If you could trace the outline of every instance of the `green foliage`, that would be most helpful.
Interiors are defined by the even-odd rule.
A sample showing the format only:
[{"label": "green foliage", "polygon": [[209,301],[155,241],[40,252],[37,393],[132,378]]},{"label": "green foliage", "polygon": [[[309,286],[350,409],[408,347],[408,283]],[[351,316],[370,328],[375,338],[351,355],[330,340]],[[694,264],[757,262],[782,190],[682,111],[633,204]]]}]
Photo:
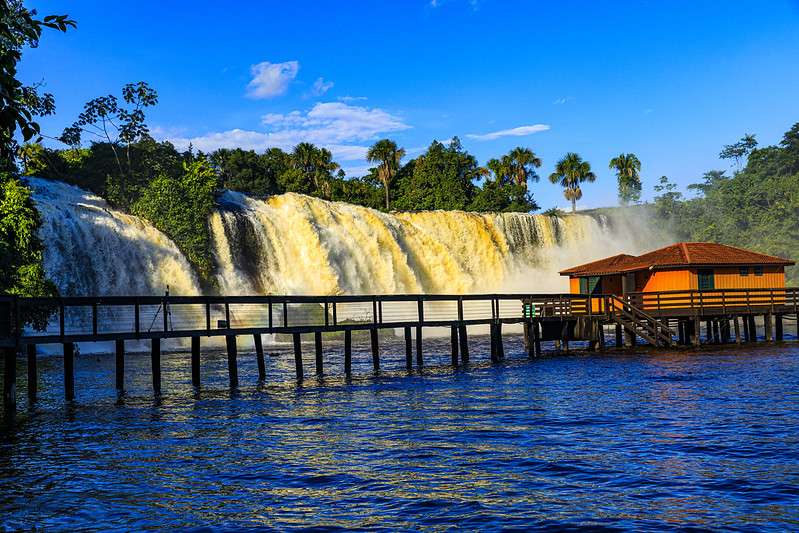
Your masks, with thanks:
[{"label": "green foliage", "polygon": [[553,207],[542,212],[541,214],[545,216],[560,218],[564,217],[566,214],[564,211],[556,207]]},{"label": "green foliage", "polygon": [[476,189],[473,181],[480,176],[480,170],[475,157],[463,150],[460,142],[456,136],[447,147],[438,141],[433,142],[424,154],[418,157],[408,169],[398,174],[398,196],[394,204],[397,209],[408,210],[453,209],[467,209],[475,195]]},{"label": "green foliage", "polygon": [[549,177],[551,183],[559,183],[564,189],[564,197],[572,203],[572,212],[576,212],[576,201],[582,198],[582,191],[580,184],[584,182],[593,182],[596,178],[595,174],[591,171],[591,167],[589,163],[585,161],[576,153],[568,152],[556,165],[555,171]]},{"label": "green foliage", "polygon": [[729,145],[725,145],[719,154],[719,157],[723,159],[734,159],[738,167],[742,158],[746,157],[755,149],[758,144],[754,134],[746,134],[737,142]]},{"label": "green foliage", "polygon": [[[9,294],[23,296],[58,296],[57,290],[54,284],[47,279],[43,265],[43,244],[37,235],[41,222],[32,200],[30,191],[19,179],[8,173],[0,173],[0,294]],[[33,309],[26,312],[25,321],[37,329],[45,328],[50,313],[49,309]]]},{"label": "green foliage", "polygon": [[631,153],[623,153],[609,161],[609,168],[616,171],[618,184],[618,197],[621,205],[628,205],[640,201],[641,191],[642,188],[640,176],[641,165],[640,161],[635,154]]},{"label": "green foliage", "polygon": [[311,195],[330,200],[332,197],[334,174],[340,169],[339,165],[332,160],[332,153],[327,149],[317,147],[310,143],[305,142],[297,144],[291,154],[291,168],[296,172],[286,172],[281,178],[281,184],[286,192],[294,192]]},{"label": "green foliage", "polygon": [[[785,135],[780,145],[751,150],[745,168],[728,178],[722,171],[711,171],[704,174],[702,182],[689,186],[699,196],[683,202],[674,185],[661,178],[660,194],[655,201],[658,215],[675,223],[680,238],[716,242],[749,248],[761,252],[795,259],[799,257],[799,228],[796,223],[799,217],[799,127],[797,123]],[[788,270],[788,282],[795,285],[799,280],[796,269],[792,268]]]},{"label": "green foliage", "polygon": [[204,157],[191,162],[182,164],[183,172],[177,180],[163,173],[151,180],[131,207],[132,213],[151,221],[160,230],[173,240],[189,261],[197,270],[201,278],[206,281],[210,280],[213,268],[211,257],[208,219],[214,206],[214,195],[218,185],[218,178],[210,164]]},{"label": "green foliage", "polygon": [[210,159],[218,173],[223,187],[229,189],[261,197],[284,192],[281,182],[292,181],[296,177],[280,179],[284,174],[291,169],[291,159],[289,155],[277,148],[271,148],[261,155],[252,150],[247,151],[238,149],[221,149],[210,154]]}]

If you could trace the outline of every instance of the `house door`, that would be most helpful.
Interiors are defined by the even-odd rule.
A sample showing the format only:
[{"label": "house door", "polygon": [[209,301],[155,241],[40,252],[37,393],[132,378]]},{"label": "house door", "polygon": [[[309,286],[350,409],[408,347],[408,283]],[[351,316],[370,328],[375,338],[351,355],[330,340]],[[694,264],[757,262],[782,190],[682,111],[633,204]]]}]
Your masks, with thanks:
[{"label": "house door", "polygon": [[697,274],[698,276],[698,290],[702,291],[715,289],[714,275],[714,271],[711,269],[700,269]]}]

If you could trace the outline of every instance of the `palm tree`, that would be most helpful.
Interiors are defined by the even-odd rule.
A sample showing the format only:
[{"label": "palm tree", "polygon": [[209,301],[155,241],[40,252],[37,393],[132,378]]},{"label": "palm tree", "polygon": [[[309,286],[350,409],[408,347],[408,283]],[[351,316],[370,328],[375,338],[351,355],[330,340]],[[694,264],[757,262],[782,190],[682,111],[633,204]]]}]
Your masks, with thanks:
[{"label": "palm tree", "polygon": [[635,154],[631,153],[625,154],[623,153],[609,161],[609,168],[616,171],[618,182],[618,192],[619,200],[622,205],[627,205],[640,199],[641,191],[641,182],[640,177],[641,163]]},{"label": "palm tree", "polygon": [[511,178],[519,185],[523,186],[526,191],[527,183],[529,178],[537,182],[539,178],[535,170],[542,165],[542,161],[530,148],[516,147],[510,151],[507,155],[502,157],[504,165],[507,165]]},{"label": "palm tree", "polygon": [[312,193],[330,200],[332,173],[340,168],[339,164],[332,160],[332,154],[327,148],[319,148],[310,143],[305,142],[297,144],[292,153],[292,162],[294,167],[301,171],[305,179],[311,183],[313,187]]},{"label": "palm tree", "polygon": [[572,212],[576,212],[576,201],[582,198],[582,192],[580,184],[584,182],[595,182],[596,176],[591,170],[590,164],[582,159],[578,154],[569,151],[557,164],[555,170],[548,178],[553,183],[559,183],[564,189],[564,195],[567,200],[571,201],[572,205]]},{"label": "palm tree", "polygon": [[385,196],[385,207],[387,211],[390,209],[390,188],[391,182],[398,171],[400,167],[400,163],[405,154],[404,148],[399,148],[395,142],[389,139],[383,139],[376,142],[368,151],[367,156],[367,160],[374,163],[378,163],[377,172],[379,178],[383,184]]}]

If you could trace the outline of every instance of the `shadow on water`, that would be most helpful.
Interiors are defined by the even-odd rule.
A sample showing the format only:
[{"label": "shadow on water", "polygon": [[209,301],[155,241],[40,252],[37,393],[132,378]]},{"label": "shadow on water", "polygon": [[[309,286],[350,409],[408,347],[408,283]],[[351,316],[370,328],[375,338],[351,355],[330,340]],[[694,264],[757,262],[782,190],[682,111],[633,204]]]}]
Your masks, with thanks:
[{"label": "shadow on water", "polygon": [[799,349],[793,345],[651,354],[574,354],[526,361],[519,337],[509,336],[505,347],[508,359],[500,365],[487,364],[487,339],[473,336],[470,368],[454,370],[449,363],[449,339],[425,339],[425,368],[406,371],[402,342],[384,344],[381,371],[372,375],[370,353],[353,353],[353,378],[344,379],[341,346],[326,342],[325,377],[315,377],[312,350],[305,350],[306,377],[300,387],[295,383],[293,355],[279,348],[267,361],[267,381],[259,383],[254,354],[239,352],[240,387],[229,391],[225,354],[217,352],[203,353],[201,388],[192,387],[187,353],[163,353],[162,396],[152,397],[148,353],[127,356],[125,394],[114,391],[113,356],[79,356],[76,361],[76,400],[66,405],[62,399],[62,366],[57,357],[40,357],[40,398],[34,406],[25,404],[24,378],[15,425],[3,429],[0,444],[0,527],[8,529],[96,527],[102,529],[183,528],[208,526],[283,529],[314,525],[326,528],[437,529],[452,525],[468,528],[612,529],[717,528],[794,529],[799,518],[799,392]]}]

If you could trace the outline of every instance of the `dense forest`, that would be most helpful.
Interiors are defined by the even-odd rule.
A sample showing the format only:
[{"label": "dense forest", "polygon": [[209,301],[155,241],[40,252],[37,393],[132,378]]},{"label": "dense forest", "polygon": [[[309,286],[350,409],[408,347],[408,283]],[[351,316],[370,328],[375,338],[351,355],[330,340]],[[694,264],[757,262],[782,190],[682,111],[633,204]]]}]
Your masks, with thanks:
[{"label": "dense forest", "polygon": [[[262,153],[239,149],[222,149],[209,153],[177,150],[172,144],[151,138],[146,120],[147,110],[158,103],[158,93],[145,82],[127,84],[118,95],[101,96],[88,101],[74,123],[45,144],[35,117],[55,113],[55,98],[17,80],[16,67],[24,48],[37,45],[43,30],[67,31],[76,26],[67,16],[39,17],[16,2],[2,5],[0,123],[0,292],[24,295],[55,294],[55,287],[47,281],[42,264],[42,244],[37,235],[40,220],[21,176],[30,175],[68,182],[97,193],[117,208],[149,220],[175,242],[204,281],[211,281],[214,268],[211,257],[208,218],[222,189],[230,189],[259,197],[292,192],[384,210],[454,209],[483,212],[532,212],[538,209],[530,185],[539,181],[540,158],[529,148],[519,146],[481,166],[456,137],[445,144],[434,140],[419,156],[407,159],[404,149],[388,138],[374,142],[366,157],[374,165],[365,176],[347,177],[328,149],[303,142],[288,151],[273,147]],[[616,175],[620,208],[653,217],[676,238],[734,244],[785,257],[799,257],[799,124],[793,126],[778,145],[759,148],[753,134],[723,148],[720,157],[738,165],[734,172],[711,170],[689,189],[693,196],[687,199],[665,175],[655,185],[654,202],[641,204],[641,162],[634,153],[622,153],[610,160],[608,166]],[[557,162],[547,181],[560,186],[573,211],[583,194],[580,184],[597,179],[589,162],[570,152]],[[563,213],[552,209],[544,214],[558,216]]]}]

